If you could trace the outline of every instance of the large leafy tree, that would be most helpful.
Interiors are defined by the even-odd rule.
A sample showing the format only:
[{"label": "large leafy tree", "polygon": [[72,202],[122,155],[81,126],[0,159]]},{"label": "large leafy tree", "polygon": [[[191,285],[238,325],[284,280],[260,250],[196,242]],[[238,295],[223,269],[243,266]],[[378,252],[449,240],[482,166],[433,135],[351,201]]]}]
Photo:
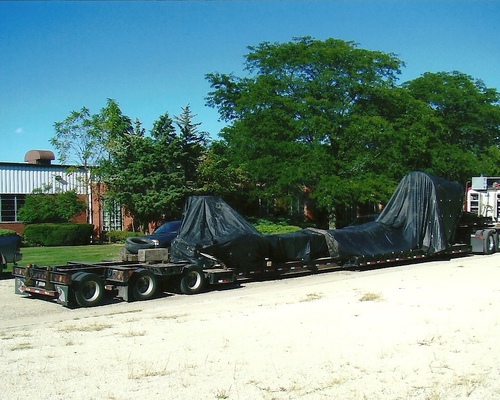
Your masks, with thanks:
[{"label": "large leafy tree", "polygon": [[426,74],[400,86],[396,86],[396,78],[403,64],[395,55],[358,48],[355,43],[332,39],[320,41],[305,37],[286,43],[264,43],[250,47],[245,62],[247,76],[239,77],[229,74],[214,73],[206,75],[212,87],[207,103],[218,109],[221,118],[230,124],[220,134],[227,144],[226,154],[233,169],[240,168],[247,174],[255,197],[279,198],[288,195],[296,197],[305,189],[325,209],[337,206],[387,200],[401,176],[412,170],[421,170],[464,183],[476,174],[500,175],[500,121],[499,94],[481,81],[459,72]]},{"label": "large leafy tree", "polygon": [[488,175],[498,175],[500,171],[500,95],[496,89],[486,87],[483,81],[474,78],[461,72],[454,72],[425,73],[420,77],[408,82],[403,85],[415,99],[425,103],[427,109],[432,111],[440,126],[436,140],[436,145],[432,147],[432,170],[435,174],[465,183],[473,175],[483,174]]},{"label": "large leafy tree", "polygon": [[[377,164],[363,162],[357,153],[353,158],[354,149],[362,149],[366,160],[383,150],[367,137],[361,137],[360,132],[373,137],[387,126],[386,121],[380,118],[360,118],[360,110],[366,109],[366,103],[376,91],[393,88],[403,63],[393,54],[361,49],[355,43],[332,39],[321,41],[306,37],[286,43],[263,43],[249,48],[245,63],[249,76],[239,77],[229,74],[212,73],[207,76],[213,90],[209,93],[208,104],[218,109],[222,119],[231,124],[221,133],[230,148],[233,162],[243,168],[252,179],[256,197],[298,196],[306,187],[324,208],[337,204],[347,204],[360,199],[360,188],[364,199],[375,196],[391,181],[377,168]],[[391,143],[390,135],[386,140]]]}]

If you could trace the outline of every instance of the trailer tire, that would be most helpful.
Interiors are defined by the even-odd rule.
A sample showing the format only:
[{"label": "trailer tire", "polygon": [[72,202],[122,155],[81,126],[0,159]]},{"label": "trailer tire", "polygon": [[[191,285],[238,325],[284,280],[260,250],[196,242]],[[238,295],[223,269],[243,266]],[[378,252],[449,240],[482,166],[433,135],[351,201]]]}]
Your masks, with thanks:
[{"label": "trailer tire", "polygon": [[74,291],[75,299],[78,305],[82,307],[90,307],[98,305],[101,301],[104,295],[104,285],[101,277],[92,273],[78,273],[73,278],[73,282],[75,282],[76,286]]},{"label": "trailer tire", "polygon": [[128,237],[125,241],[125,249],[131,254],[138,254],[138,251],[142,249],[151,249],[155,247],[155,245],[152,239],[147,238],[135,237]]},{"label": "trailer tire", "polygon": [[199,293],[204,290],[206,282],[206,278],[204,272],[199,266],[193,265],[185,268],[183,273],[180,279],[180,283],[179,285],[181,293],[190,295]]},{"label": "trailer tire", "polygon": [[495,240],[495,236],[491,230],[486,230],[484,236],[484,254],[491,254],[495,253],[497,246],[497,244]]},{"label": "trailer tire", "polygon": [[138,271],[132,276],[130,286],[131,292],[134,299],[139,301],[152,299],[151,298],[155,295],[157,286],[156,277],[153,272],[148,270],[143,269]]}]

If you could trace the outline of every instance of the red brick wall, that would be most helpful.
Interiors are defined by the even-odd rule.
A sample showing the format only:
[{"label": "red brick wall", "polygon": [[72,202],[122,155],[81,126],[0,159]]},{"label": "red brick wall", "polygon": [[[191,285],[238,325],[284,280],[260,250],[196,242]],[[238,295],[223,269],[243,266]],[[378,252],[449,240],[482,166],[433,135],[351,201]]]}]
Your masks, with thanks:
[{"label": "red brick wall", "polygon": [[0,229],[7,229],[16,231],[18,234],[22,235],[24,228],[24,224],[20,223],[0,223]]}]

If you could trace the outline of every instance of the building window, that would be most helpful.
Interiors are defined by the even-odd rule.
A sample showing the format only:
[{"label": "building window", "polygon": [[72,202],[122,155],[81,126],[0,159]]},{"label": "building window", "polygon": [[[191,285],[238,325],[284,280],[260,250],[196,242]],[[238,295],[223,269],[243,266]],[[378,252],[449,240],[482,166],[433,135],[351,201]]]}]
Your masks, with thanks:
[{"label": "building window", "polygon": [[114,230],[122,230],[122,217],[121,208],[116,202],[112,201],[103,201],[103,231],[108,232]]},{"label": "building window", "polygon": [[0,194],[0,222],[22,222],[18,220],[18,210],[24,205],[25,201],[26,195],[20,194]]}]

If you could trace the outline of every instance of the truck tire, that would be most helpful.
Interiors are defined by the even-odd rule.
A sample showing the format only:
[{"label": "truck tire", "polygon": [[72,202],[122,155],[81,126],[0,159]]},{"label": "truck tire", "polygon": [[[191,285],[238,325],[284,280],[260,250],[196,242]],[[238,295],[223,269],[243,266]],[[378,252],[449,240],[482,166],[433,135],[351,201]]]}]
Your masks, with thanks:
[{"label": "truck tire", "polygon": [[134,237],[130,237],[125,239],[125,249],[131,254],[138,254],[138,251],[142,249],[151,249],[155,247],[153,240],[148,238]]},{"label": "truck tire", "polygon": [[193,265],[185,268],[183,273],[180,279],[180,283],[179,285],[181,293],[190,295],[199,293],[203,291],[206,283],[206,279],[205,275],[203,271],[200,267]]},{"label": "truck tire", "polygon": [[90,307],[98,305],[101,301],[104,295],[104,285],[101,277],[92,273],[78,273],[73,277],[73,281],[75,284],[74,294],[77,304],[82,307]]},{"label": "truck tire", "polygon": [[497,246],[497,242],[496,244],[494,232],[490,230],[486,230],[484,234],[484,254],[491,254],[495,253]]},{"label": "truck tire", "polygon": [[153,272],[145,269],[143,269],[136,272],[131,278],[130,285],[129,285],[131,292],[133,298],[138,301],[147,300],[152,298],[156,292],[157,283],[156,282],[156,277]]}]

